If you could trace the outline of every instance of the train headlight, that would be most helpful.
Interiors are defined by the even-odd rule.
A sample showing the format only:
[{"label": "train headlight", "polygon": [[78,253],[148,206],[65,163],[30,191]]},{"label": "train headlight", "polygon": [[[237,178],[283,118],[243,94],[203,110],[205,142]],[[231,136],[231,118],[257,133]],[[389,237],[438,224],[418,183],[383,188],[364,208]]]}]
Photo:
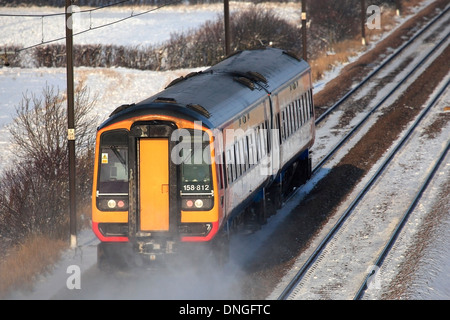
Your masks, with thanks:
[{"label": "train headlight", "polygon": [[204,203],[203,202],[201,199],[197,199],[194,204],[196,208],[202,208]]},{"label": "train headlight", "polygon": [[112,199],[108,197],[101,197],[97,198],[97,208],[102,211],[124,211],[128,209],[128,201],[125,197]]},{"label": "train headlight", "polygon": [[203,211],[212,209],[214,202],[213,203],[213,198],[209,198],[193,199],[186,198],[182,199],[182,209],[187,210],[201,210]]},{"label": "train headlight", "polygon": [[114,208],[116,207],[116,201],[112,199],[110,200],[109,200],[107,204],[109,208],[113,209]]}]

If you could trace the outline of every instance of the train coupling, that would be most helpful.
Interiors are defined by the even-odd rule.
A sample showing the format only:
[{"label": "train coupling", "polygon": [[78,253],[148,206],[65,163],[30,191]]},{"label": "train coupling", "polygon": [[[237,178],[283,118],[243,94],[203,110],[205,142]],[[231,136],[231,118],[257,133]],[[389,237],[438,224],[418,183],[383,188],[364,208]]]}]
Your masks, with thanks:
[{"label": "train coupling", "polygon": [[156,258],[168,254],[175,254],[175,241],[165,240],[151,240],[149,241],[137,241],[137,249],[138,253],[147,258],[147,259],[152,261],[158,259]]}]

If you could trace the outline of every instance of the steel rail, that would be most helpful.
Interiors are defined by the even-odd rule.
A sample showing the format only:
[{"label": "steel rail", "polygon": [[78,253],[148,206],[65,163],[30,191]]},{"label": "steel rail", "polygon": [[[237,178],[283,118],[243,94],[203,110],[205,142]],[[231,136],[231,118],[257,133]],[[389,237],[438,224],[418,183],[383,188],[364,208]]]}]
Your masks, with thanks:
[{"label": "steel rail", "polygon": [[[414,198],[411,203],[409,207],[405,212],[400,222],[394,231],[385,247],[379,256],[374,266],[380,268],[384,261],[386,257],[392,248],[401,232],[409,217],[414,210],[435,174],[439,168],[441,164],[445,158],[450,148],[450,140],[445,149],[441,153],[438,159],[435,163],[432,170],[427,176],[425,180]],[[365,292],[368,288],[371,277],[375,274],[375,270],[373,268],[367,275],[360,288],[356,294],[353,300],[360,300],[363,296]],[[432,107],[440,97],[448,86],[450,82],[449,80],[444,87],[440,91],[429,105],[427,109]],[[422,117],[425,115],[423,113]]]},{"label": "steel rail", "polygon": [[[395,152],[392,152],[366,185],[353,201],[334,226],[321,242],[291,281],[285,288],[278,298],[278,300],[285,300],[303,277],[309,268],[317,258],[331,239],[354,209],[356,206],[384,169],[392,158]],[[421,59],[419,63],[379,102],[332,150],[327,156],[325,156],[313,170],[313,175],[317,173],[317,172],[323,165],[353,134],[369,117],[373,112],[377,109],[415,72],[449,37],[449,32],[425,57]],[[410,131],[400,142],[401,146],[410,134]],[[289,198],[293,196],[300,188],[291,194]],[[425,112],[422,112],[423,115],[418,117],[422,119]],[[416,121],[413,126],[416,126],[418,122]],[[397,146],[394,150],[400,149]]]},{"label": "steel rail", "polygon": [[392,88],[372,109],[365,115],[363,119],[350,130],[339,143],[336,144],[333,148],[327,155],[322,158],[312,171],[313,176],[321,167],[322,169],[323,164],[329,160],[336,152],[336,151],[340,149],[344,143],[348,141],[351,136],[366,122],[375,111],[377,111],[390,96],[397,91],[399,87],[405,83],[411,76],[415,72],[426,62],[430,56],[446,42],[450,34],[450,33],[446,33],[448,34],[424,57],[417,63],[413,69]]},{"label": "steel rail", "polygon": [[[311,174],[312,178],[323,166],[350,138],[370,117],[374,112],[380,108],[385,101],[408,79],[421,65],[445,42],[449,36],[449,32],[438,44],[436,44],[433,48],[428,54],[419,61],[416,65],[396,86],[369,111],[363,119],[352,128],[333,148],[330,152],[329,152],[316,164],[312,170]],[[301,188],[297,188],[292,192],[287,195],[283,200],[284,203],[288,202]],[[448,11],[449,6],[444,12]],[[430,23],[425,27],[428,28]],[[438,19],[433,19],[434,22]],[[330,108],[336,108],[334,106]],[[317,120],[316,121],[317,126]]]},{"label": "steel rail", "polygon": [[438,15],[430,21],[418,32],[410,39],[400,47],[383,62],[379,66],[363,79],[360,83],[350,90],[334,104],[323,113],[316,119],[315,124],[318,125],[327,115],[333,111],[353,94],[357,90],[362,87],[365,83],[381,70],[396,57],[407,47],[412,43],[427,30],[438,20],[450,9],[450,4]]}]

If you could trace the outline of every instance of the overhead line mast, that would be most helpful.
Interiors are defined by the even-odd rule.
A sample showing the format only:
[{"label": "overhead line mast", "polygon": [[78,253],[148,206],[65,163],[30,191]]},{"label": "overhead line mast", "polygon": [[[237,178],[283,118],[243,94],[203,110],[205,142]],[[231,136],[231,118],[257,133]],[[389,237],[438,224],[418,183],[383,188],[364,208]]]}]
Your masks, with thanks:
[{"label": "overhead line mast", "polygon": [[225,55],[227,56],[231,54],[231,46],[230,25],[229,6],[229,0],[224,0],[224,18],[225,38]]},{"label": "overhead line mast", "polygon": [[73,59],[73,34],[72,30],[73,26],[72,11],[72,0],[66,0],[66,6],[65,10],[66,14],[66,43],[67,93],[67,106],[68,128],[68,145],[69,167],[69,194],[70,228],[70,242],[71,248],[76,248],[77,244],[76,229],[76,199],[75,168],[75,131],[74,108],[74,82]]},{"label": "overhead line mast", "polygon": [[301,6],[302,14],[301,12],[302,28],[302,40],[303,58],[306,62],[307,60],[307,38],[306,40],[307,34],[307,26],[306,7],[306,0],[302,0]]}]

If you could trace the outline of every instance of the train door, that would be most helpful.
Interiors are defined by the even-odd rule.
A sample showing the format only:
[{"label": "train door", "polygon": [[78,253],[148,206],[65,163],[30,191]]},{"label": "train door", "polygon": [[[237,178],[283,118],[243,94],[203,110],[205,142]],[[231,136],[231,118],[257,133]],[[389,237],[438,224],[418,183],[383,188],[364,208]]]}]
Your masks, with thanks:
[{"label": "train door", "polygon": [[172,133],[176,128],[174,124],[157,121],[149,123],[138,123],[132,126],[130,133],[130,174],[129,172],[130,182],[129,234],[130,240],[142,237],[156,236],[175,237],[178,233],[178,225],[181,218],[177,198],[177,167],[170,159],[170,151],[173,147],[173,143],[170,138]]},{"label": "train door", "polygon": [[169,226],[169,148],[168,138],[145,138],[139,140],[139,219],[139,229],[142,231],[169,231]]}]

